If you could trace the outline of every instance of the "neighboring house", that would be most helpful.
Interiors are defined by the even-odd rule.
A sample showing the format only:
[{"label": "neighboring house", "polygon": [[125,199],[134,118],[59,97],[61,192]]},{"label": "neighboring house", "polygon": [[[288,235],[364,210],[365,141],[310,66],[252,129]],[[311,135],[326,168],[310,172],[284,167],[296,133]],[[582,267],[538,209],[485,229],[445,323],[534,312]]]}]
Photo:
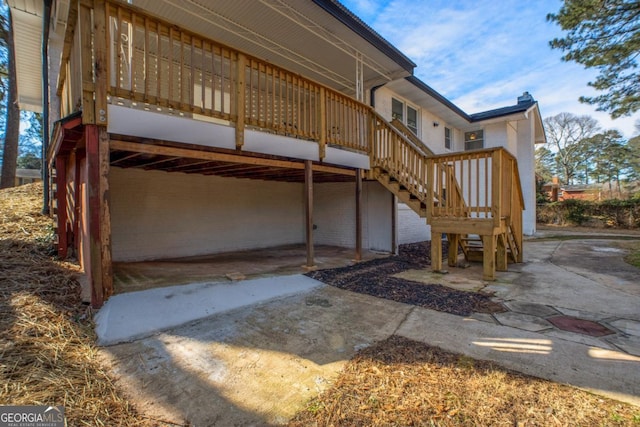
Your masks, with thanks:
[{"label": "neighboring house", "polygon": [[[467,235],[478,235],[483,243],[483,277],[491,279],[511,261],[522,262],[522,234],[535,231],[533,160],[534,144],[545,140],[537,104],[527,93],[513,106],[469,116],[412,75],[416,64],[335,0],[273,0],[199,1],[149,0],[111,1],[97,0],[40,2],[9,0],[13,15],[21,108],[39,110],[47,98],[45,114],[52,125],[48,159],[55,196],[59,256],[65,257],[70,248],[77,254],[92,290],[92,305],[99,306],[113,293],[112,261],[131,261],[206,254],[306,242],[307,266],[314,266],[314,244],[353,247],[358,259],[363,249],[394,252],[405,220],[398,215],[398,200],[429,225],[434,241],[446,234],[450,242],[449,265],[455,265],[459,246],[468,254]],[[441,271],[443,259],[440,245],[432,246],[432,269]],[[43,55],[49,59],[45,67],[34,66]],[[49,81],[43,101],[41,81]]]},{"label": "neighboring house", "polygon": [[[17,168],[16,170],[15,185],[17,186],[30,183],[41,181],[42,177],[41,170],[37,169],[31,169]],[[0,167],[0,174],[2,169]]]},{"label": "neighboring house", "polygon": [[601,199],[601,185],[576,184],[578,185],[561,185],[558,194],[558,201],[573,200],[597,201]]}]

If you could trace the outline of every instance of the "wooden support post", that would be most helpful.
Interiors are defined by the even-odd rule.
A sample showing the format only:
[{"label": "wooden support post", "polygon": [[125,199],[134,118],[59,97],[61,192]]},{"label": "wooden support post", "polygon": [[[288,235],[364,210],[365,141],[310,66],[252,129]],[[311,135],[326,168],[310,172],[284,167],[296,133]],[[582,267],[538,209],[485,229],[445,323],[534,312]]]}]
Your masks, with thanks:
[{"label": "wooden support post", "polygon": [[107,13],[105,0],[95,0],[94,7],[94,65],[95,87],[95,111],[96,123],[103,126],[108,125],[107,108],[107,92],[109,67],[107,49]]},{"label": "wooden support post", "polygon": [[106,127],[100,125],[99,130],[99,156],[100,178],[100,224],[101,228],[100,233],[102,270],[102,281],[105,300],[109,298],[114,293],[113,282],[112,257],[111,244],[111,225],[110,208],[109,187],[110,149],[109,136]]},{"label": "wooden support post", "polygon": [[495,274],[496,268],[495,264],[496,242],[496,236],[492,235],[482,235],[483,247],[483,280],[487,280],[491,281],[495,280]]},{"label": "wooden support post", "polygon": [[442,272],[442,233],[432,230],[431,237],[431,261],[432,271],[438,273]]},{"label": "wooden support post", "polygon": [[491,187],[492,206],[491,209],[495,228],[500,227],[503,208],[502,191],[502,170],[503,172],[501,156],[502,152],[499,150],[495,150],[492,155]]},{"label": "wooden support post", "polygon": [[[78,24],[76,31],[80,31],[80,54],[82,105],[82,120],[83,124],[92,124],[96,123],[95,116],[95,110],[94,95],[95,87],[93,79],[93,63],[92,40],[91,10],[89,6],[79,2],[78,11],[79,15]],[[71,79],[76,78],[76,76],[69,76]]]},{"label": "wooden support post", "polygon": [[496,270],[501,271],[508,271],[507,248],[507,243],[505,234],[497,235],[496,265]]},{"label": "wooden support post", "polygon": [[306,226],[306,243],[307,261],[305,267],[309,269],[315,268],[314,255],[313,230],[313,172],[311,160],[305,160],[305,204]]},{"label": "wooden support post", "polygon": [[355,183],[356,183],[355,193],[356,213],[355,211],[356,219],[356,244],[355,261],[362,261],[362,169],[356,169]]},{"label": "wooden support post", "polygon": [[236,149],[241,150],[244,144],[245,122],[245,108],[246,96],[245,92],[246,68],[246,57],[240,52],[237,57],[236,95],[237,100],[236,105]]},{"label": "wooden support post", "polygon": [[108,193],[109,151],[108,135],[105,128],[94,125],[86,125],[85,131],[88,204],[88,219],[89,259],[84,262],[90,265],[91,303],[94,308],[99,308],[113,292],[112,270],[111,265],[110,220]]},{"label": "wooden support post", "polygon": [[458,263],[458,250],[460,239],[460,235],[458,234],[448,233],[447,238],[449,243],[448,250],[448,266],[452,267],[456,267]]},{"label": "wooden support post", "polygon": [[322,162],[326,155],[327,131],[327,120],[326,91],[324,87],[320,87],[320,119],[319,152],[319,158]]},{"label": "wooden support post", "polygon": [[58,238],[57,251],[59,259],[66,259],[68,247],[67,216],[67,191],[66,182],[67,160],[68,160],[67,156],[58,155],[56,158],[56,195],[57,209],[56,213],[57,219],[57,236]]}]

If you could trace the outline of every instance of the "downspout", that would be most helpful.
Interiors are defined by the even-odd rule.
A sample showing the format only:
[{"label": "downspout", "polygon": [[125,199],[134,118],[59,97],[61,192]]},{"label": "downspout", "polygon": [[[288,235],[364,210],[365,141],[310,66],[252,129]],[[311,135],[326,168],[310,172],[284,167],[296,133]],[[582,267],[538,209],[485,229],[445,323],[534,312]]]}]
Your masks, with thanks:
[{"label": "downspout", "polygon": [[380,87],[384,86],[384,84],[380,84],[380,85],[375,86],[370,89],[370,106],[374,108],[375,110],[375,93]]},{"label": "downspout", "polygon": [[[391,205],[391,253],[396,254],[397,256],[399,247],[398,242],[398,220],[397,216],[398,202],[397,197],[392,192]],[[381,87],[385,84],[381,84],[376,86],[375,86],[370,89],[370,105],[375,111],[375,92]]]},{"label": "downspout", "polygon": [[42,156],[42,175],[44,188],[43,195],[43,204],[42,213],[46,215],[50,214],[49,201],[50,196],[49,191],[49,173],[47,157],[50,138],[49,113],[49,89],[48,56],[48,43],[50,27],[51,11],[52,0],[44,0],[43,28],[42,45],[42,82],[43,114],[43,133]]}]

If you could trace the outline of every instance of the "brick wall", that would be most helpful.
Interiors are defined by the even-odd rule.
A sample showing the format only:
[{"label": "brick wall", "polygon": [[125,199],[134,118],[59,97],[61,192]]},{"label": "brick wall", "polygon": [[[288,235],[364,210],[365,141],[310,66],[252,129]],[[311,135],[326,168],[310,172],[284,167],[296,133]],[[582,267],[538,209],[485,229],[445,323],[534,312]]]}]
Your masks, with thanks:
[{"label": "brick wall", "polygon": [[[305,229],[304,185],[298,183],[288,183],[127,169],[112,167],[110,174],[111,212],[112,220],[112,249],[114,261],[129,261],[198,255],[238,250],[304,243]],[[314,188],[314,243],[355,248],[355,183],[344,183],[315,183]],[[391,195],[378,182],[365,182],[363,186],[363,248],[391,251]]]},{"label": "brick wall", "polygon": [[304,209],[303,188],[302,184],[273,182],[129,169],[111,168],[110,181],[112,228],[112,249],[114,262],[195,255],[304,242]]},{"label": "brick wall", "polygon": [[410,243],[431,240],[430,228],[427,224],[425,218],[422,218],[409,207],[402,203],[398,203],[398,240],[399,244]]}]

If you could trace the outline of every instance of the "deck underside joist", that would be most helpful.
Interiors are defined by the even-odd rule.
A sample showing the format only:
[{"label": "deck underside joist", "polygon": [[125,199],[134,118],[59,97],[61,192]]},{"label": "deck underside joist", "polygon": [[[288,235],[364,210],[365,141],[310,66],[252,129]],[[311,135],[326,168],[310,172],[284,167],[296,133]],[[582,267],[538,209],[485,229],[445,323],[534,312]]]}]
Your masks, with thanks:
[{"label": "deck underside joist", "polygon": [[[227,177],[304,183],[304,161],[299,161],[254,153],[241,152],[229,150],[210,150],[185,144],[176,144],[164,141],[147,140],[116,135],[111,135],[110,146],[111,151],[110,160],[111,166],[193,174],[212,175]],[[355,178],[355,170],[319,163],[313,163],[314,182],[353,182]]]}]

